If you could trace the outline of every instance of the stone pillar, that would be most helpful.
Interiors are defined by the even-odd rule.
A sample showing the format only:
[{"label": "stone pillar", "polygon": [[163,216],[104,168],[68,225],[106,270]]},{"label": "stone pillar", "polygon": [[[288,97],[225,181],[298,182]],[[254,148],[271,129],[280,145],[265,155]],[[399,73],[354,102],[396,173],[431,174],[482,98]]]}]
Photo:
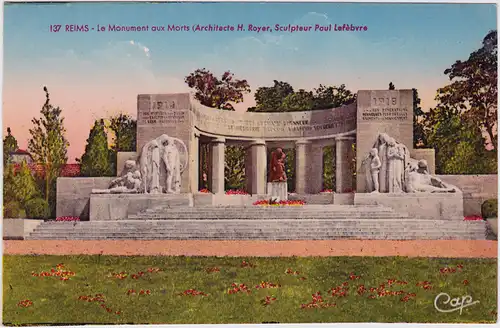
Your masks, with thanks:
[{"label": "stone pillar", "polygon": [[310,174],[307,178],[310,183],[308,192],[314,194],[320,193],[323,188],[323,147],[312,144],[307,156],[311,163],[313,163],[310,168]]},{"label": "stone pillar", "polygon": [[211,142],[211,179],[211,192],[215,194],[222,194],[225,192],[224,187],[224,182],[225,154],[225,138],[217,138]]},{"label": "stone pillar", "polygon": [[251,194],[258,194],[262,195],[266,194],[267,166],[266,146],[265,141],[259,139],[251,143],[250,150],[250,158],[248,162],[251,168],[251,181],[249,184]]},{"label": "stone pillar", "polygon": [[305,140],[298,140],[295,144],[296,149],[295,160],[296,169],[295,170],[295,192],[299,194],[304,194],[308,192],[307,183],[308,179],[307,175],[311,172],[308,172],[308,162],[307,158],[308,152],[307,152],[310,142]]},{"label": "stone pillar", "polygon": [[343,193],[347,190],[353,190],[353,174],[352,165],[353,155],[352,146],[354,142],[354,137],[337,137],[336,140],[336,193]]},{"label": "stone pillar", "polygon": [[200,150],[199,144],[200,145],[199,139],[200,135],[199,133],[195,133],[192,139],[190,159],[190,166],[189,168],[191,172],[190,179],[190,192],[195,193],[199,191],[199,184],[200,158],[199,154]]},{"label": "stone pillar", "polygon": [[251,194],[252,192],[253,169],[252,152],[252,148],[253,147],[249,146],[245,149],[245,190],[246,192]]}]

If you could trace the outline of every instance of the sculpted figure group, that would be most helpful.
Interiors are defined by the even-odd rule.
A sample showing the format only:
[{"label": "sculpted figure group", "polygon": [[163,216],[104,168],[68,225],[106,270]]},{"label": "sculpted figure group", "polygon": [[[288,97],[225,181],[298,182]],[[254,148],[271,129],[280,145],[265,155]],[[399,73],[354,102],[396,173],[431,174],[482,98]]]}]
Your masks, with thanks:
[{"label": "sculpted figure group", "polygon": [[381,133],[374,144],[363,164],[366,171],[366,188],[368,192],[380,193],[402,193],[429,192],[433,193],[440,192],[457,192],[458,188],[444,182],[436,176],[429,174],[428,166],[425,160],[418,161],[410,157],[409,150],[404,144],[400,143],[385,133]]},{"label": "sculpted figure group", "polygon": [[270,168],[269,178],[269,182],[283,182],[287,181],[285,166],[285,160],[286,156],[281,148],[277,148],[276,150],[271,153]]},{"label": "sculpted figure group", "polygon": [[[144,145],[137,161],[129,160],[125,162],[124,169],[120,176],[112,181],[108,189],[100,190],[94,189],[92,193],[145,193],[149,194],[170,193],[180,193],[181,181],[181,175],[187,166],[187,146],[179,139],[164,134],[150,141]],[[184,155],[182,155],[175,143],[179,144]],[[182,156],[185,163],[181,163]],[[163,187],[161,181],[164,180]]]}]

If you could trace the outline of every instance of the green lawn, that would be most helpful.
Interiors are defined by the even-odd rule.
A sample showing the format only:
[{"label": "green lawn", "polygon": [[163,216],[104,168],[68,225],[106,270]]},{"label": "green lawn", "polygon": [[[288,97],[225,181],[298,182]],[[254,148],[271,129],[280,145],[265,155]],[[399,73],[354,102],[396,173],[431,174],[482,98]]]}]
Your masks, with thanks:
[{"label": "green lawn", "polygon": [[[497,286],[497,259],[442,259],[383,257],[223,258],[211,257],[165,257],[69,256],[10,256],[4,256],[4,273],[3,322],[7,325],[41,324],[168,323],[262,323],[269,322],[292,323],[328,322],[496,322]],[[441,291],[449,294],[452,298],[469,295],[481,302],[466,308],[462,312],[440,313],[434,307],[434,299]],[[250,292],[242,291],[235,293],[227,293],[233,283],[244,284]],[[177,295],[193,288],[207,295]],[[255,288],[262,282],[281,286],[275,288]],[[322,300],[311,303],[316,292],[320,292]],[[112,274],[122,272],[129,274],[121,279]],[[19,302],[30,299],[25,308]],[[443,268],[450,268],[452,272],[441,272]],[[39,275],[44,271],[52,274],[48,276]],[[270,304],[264,305],[267,295]],[[244,261],[252,266],[242,265]],[[63,267],[55,267],[62,262]]]}]

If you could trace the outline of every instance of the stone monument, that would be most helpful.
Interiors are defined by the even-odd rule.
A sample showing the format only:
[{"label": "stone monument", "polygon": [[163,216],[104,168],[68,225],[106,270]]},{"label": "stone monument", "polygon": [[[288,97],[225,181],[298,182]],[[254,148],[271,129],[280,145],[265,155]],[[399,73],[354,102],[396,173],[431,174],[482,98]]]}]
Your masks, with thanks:
[{"label": "stone monument", "polygon": [[[182,140],[164,134],[146,143],[143,147],[140,155],[137,161],[127,160],[124,165],[124,169],[121,176],[113,180],[108,189],[93,189],[92,194],[122,193],[167,194],[179,194],[181,190],[181,175],[187,166],[188,154],[187,148]],[[160,183],[163,179],[164,183]]]},{"label": "stone monument", "polygon": [[285,163],[286,156],[282,149],[283,148],[278,148],[271,153],[270,170],[267,188],[268,188],[268,195],[272,199],[277,201],[284,200],[288,200],[287,182],[287,178],[286,174]]}]

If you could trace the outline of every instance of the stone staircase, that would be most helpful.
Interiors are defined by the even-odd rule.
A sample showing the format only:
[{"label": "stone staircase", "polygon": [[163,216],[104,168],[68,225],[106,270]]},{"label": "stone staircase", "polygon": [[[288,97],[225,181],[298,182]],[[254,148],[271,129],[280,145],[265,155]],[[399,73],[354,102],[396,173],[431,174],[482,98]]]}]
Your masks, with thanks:
[{"label": "stone staircase", "polygon": [[293,207],[211,207],[173,208],[157,207],[129,216],[128,220],[114,221],[62,222],[45,222],[36,228],[27,239],[72,240],[155,240],[159,239],[172,240],[202,239],[207,240],[320,240],[343,239],[374,239],[401,240],[424,239],[428,240],[443,239],[486,239],[486,224],[482,221],[432,220],[417,220],[396,212],[389,208],[376,205],[367,206],[337,205],[306,205]]}]

